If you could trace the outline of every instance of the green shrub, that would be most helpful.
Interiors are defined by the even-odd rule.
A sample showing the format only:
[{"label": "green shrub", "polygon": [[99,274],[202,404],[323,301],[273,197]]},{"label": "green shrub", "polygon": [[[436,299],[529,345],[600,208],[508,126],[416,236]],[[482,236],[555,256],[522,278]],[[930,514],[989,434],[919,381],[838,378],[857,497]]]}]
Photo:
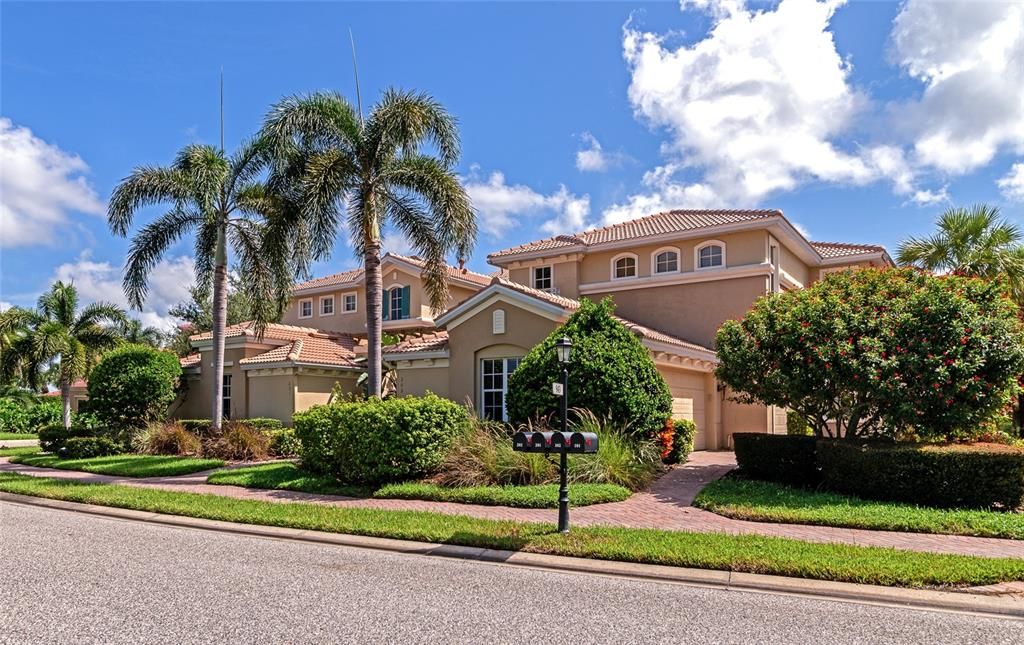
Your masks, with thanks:
[{"label": "green shrub", "polygon": [[556,465],[542,454],[513,451],[511,430],[502,423],[474,418],[457,437],[432,480],[442,485],[452,487],[499,485],[524,485],[557,482]]},{"label": "green shrub", "polygon": [[800,486],[814,486],[820,481],[816,459],[816,438],[812,436],[786,435],[776,435],[757,433],[734,433],[733,437],[734,449],[740,474],[746,478],[778,482]]},{"label": "green shrub", "polygon": [[293,428],[282,428],[269,431],[270,441],[270,452],[273,456],[280,457],[296,457],[300,455],[301,449],[301,444]]},{"label": "green shrub", "polygon": [[597,304],[583,298],[579,309],[565,323],[529,352],[509,379],[507,405],[510,418],[517,424],[543,417],[554,418],[558,413],[558,398],[551,393],[551,384],[561,379],[562,366],[558,363],[554,349],[556,341],[565,335],[573,342],[572,360],[569,372],[569,402],[574,408],[591,410],[598,418],[607,418],[619,426],[628,428],[630,433],[645,438],[652,437],[660,430],[671,413],[671,396],[667,385],[638,337],[613,316],[614,305],[609,297]]},{"label": "green shrub", "polygon": [[223,422],[219,433],[209,435],[203,439],[202,453],[204,457],[218,459],[244,461],[259,461],[266,460],[270,455],[271,438],[269,433],[255,429],[245,420]]},{"label": "green shrub", "polygon": [[174,354],[142,345],[124,345],[105,354],[91,372],[88,382],[88,393],[90,401],[90,410],[99,417],[105,427],[101,430],[112,439],[125,443],[133,430],[144,428],[151,422],[163,420],[168,408],[176,396],[175,387],[181,371],[178,359]]},{"label": "green shrub", "polygon": [[190,432],[179,422],[151,423],[134,447],[140,452],[159,455],[199,455],[202,451],[200,439],[196,434]]},{"label": "green shrub", "polygon": [[696,424],[691,420],[681,418],[673,419],[673,426],[674,432],[672,449],[665,463],[672,464],[685,463],[693,449],[695,437],[697,430]]},{"label": "green shrub", "polygon": [[60,449],[65,447],[67,441],[72,438],[81,437],[89,437],[94,436],[95,431],[91,428],[72,423],[71,429],[65,429],[62,422],[57,422],[43,427],[39,430],[38,435],[39,444],[41,449],[46,452],[57,453]]},{"label": "green shrub", "polygon": [[633,491],[645,489],[662,469],[661,450],[656,441],[632,436],[624,428],[606,420],[600,420],[593,413],[586,411],[577,411],[578,419],[573,424],[573,431],[597,433],[598,437],[598,454],[572,455],[569,460],[569,479],[574,482],[619,484]]},{"label": "green shrub", "polygon": [[123,452],[120,445],[105,437],[73,437],[68,439],[58,453],[61,458],[68,459],[80,459],[109,456]]},{"label": "green shrub", "polygon": [[908,427],[924,440],[945,439],[975,432],[981,423],[1003,408],[1020,389],[1017,380],[1024,369],[1024,336],[1017,306],[1005,295],[1002,283],[950,275],[935,276],[914,270],[865,270],[831,274],[810,287],[761,297],[741,321],[726,321],[718,331],[716,345],[720,362],[715,374],[732,389],[739,401],[781,406],[801,413],[819,437],[832,435],[827,420],[838,418],[842,437],[896,437]]},{"label": "green shrub", "polygon": [[467,421],[467,414],[464,408],[455,403],[432,394],[421,397],[398,397],[385,400],[372,399],[362,402],[345,402],[315,407],[294,416],[295,429],[302,446],[301,457],[304,467],[313,471],[330,474],[342,481],[356,483],[382,483],[416,478],[433,472],[440,466],[454,439],[463,429]]},{"label": "green shrub", "polygon": [[202,437],[208,434],[212,425],[211,419],[181,419],[176,421],[181,424],[186,430],[200,437]]},{"label": "green shrub", "polygon": [[799,413],[793,410],[787,410],[787,434],[797,436],[812,436],[814,433],[807,422],[806,418]]},{"label": "green shrub", "polygon": [[870,499],[904,502],[942,508],[1000,508],[1014,510],[1024,505],[1024,449],[975,445],[883,444],[847,441],[823,440],[818,443],[817,450],[824,486],[831,490]]},{"label": "green shrub", "polygon": [[53,423],[63,423],[63,405],[60,397],[39,397],[39,402],[26,409],[27,427],[26,432],[35,432],[39,429]]},{"label": "green shrub", "polygon": [[283,424],[279,419],[262,417],[242,419],[239,420],[255,430],[268,431],[278,430],[283,428]]},{"label": "green shrub", "polygon": [[0,432],[19,433],[25,433],[30,432],[28,418],[28,406],[21,402],[4,398],[0,398]]}]

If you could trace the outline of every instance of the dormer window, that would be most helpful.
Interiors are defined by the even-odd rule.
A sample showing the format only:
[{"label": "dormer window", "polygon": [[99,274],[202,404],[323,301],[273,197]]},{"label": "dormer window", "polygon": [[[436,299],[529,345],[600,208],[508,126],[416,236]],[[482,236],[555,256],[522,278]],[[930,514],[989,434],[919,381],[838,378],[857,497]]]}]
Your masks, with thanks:
[{"label": "dormer window", "polygon": [[633,278],[637,276],[637,259],[635,255],[630,254],[621,256],[613,259],[612,267],[612,275],[613,279],[620,279]]},{"label": "dormer window", "polygon": [[716,268],[725,266],[725,247],[724,243],[717,241],[707,241],[695,248],[695,265],[698,270]]},{"label": "dormer window", "polygon": [[653,274],[675,273],[679,271],[679,254],[678,249],[670,248],[668,249],[660,249],[654,253],[653,270]]}]

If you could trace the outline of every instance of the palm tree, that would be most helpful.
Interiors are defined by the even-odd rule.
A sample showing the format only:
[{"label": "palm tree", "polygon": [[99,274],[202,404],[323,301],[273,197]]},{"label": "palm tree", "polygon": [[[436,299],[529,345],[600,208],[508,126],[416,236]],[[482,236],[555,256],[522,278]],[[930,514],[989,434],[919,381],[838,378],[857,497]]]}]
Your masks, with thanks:
[{"label": "palm tree", "polygon": [[909,238],[900,244],[897,251],[897,259],[900,264],[935,272],[945,272],[988,279],[1005,279],[1015,300],[1024,306],[1024,249],[1021,245],[1021,232],[1018,227],[1000,218],[999,208],[982,204],[966,208],[950,208],[938,218],[937,232],[926,238]]},{"label": "palm tree", "polygon": [[147,277],[169,248],[188,232],[195,232],[196,285],[206,294],[212,283],[213,301],[213,401],[211,419],[214,429],[219,429],[223,413],[221,390],[223,381],[229,246],[236,252],[244,286],[250,296],[257,334],[261,336],[267,322],[279,316],[293,280],[296,259],[290,254],[290,236],[301,237],[297,222],[288,215],[293,212],[287,194],[275,192],[261,176],[267,167],[265,146],[258,140],[245,143],[231,157],[211,145],[190,145],[181,150],[170,167],[137,167],[115,190],[108,209],[108,223],[115,234],[126,237],[139,208],[166,203],[169,210],[139,230],[132,241],[122,285],[131,305],[140,309],[148,291]]},{"label": "palm tree", "polygon": [[163,339],[164,334],[158,329],[152,326],[144,326],[138,319],[128,318],[118,331],[121,338],[124,342],[135,344],[147,345],[151,347],[159,347]]},{"label": "palm tree", "polygon": [[71,424],[70,389],[75,380],[86,377],[90,369],[102,352],[116,345],[118,338],[117,328],[126,321],[125,311],[114,305],[100,302],[89,305],[78,311],[78,292],[73,284],[57,281],[50,290],[40,297],[36,311],[25,317],[27,327],[25,333],[19,335],[4,354],[2,366],[5,377],[19,369],[38,375],[40,368],[48,363],[56,361],[59,386],[63,403],[63,422],[66,429]]},{"label": "palm tree", "polygon": [[23,353],[14,352],[14,348],[18,346],[28,334],[30,329],[29,324],[36,318],[34,311],[16,306],[0,312],[0,355],[3,359],[2,382],[5,386],[17,387],[24,386],[37,391],[41,388],[39,366],[29,363]]},{"label": "palm tree", "polygon": [[[276,159],[288,159],[292,167],[303,166],[301,198],[305,217],[311,231],[309,247],[314,258],[325,256],[333,243],[341,212],[346,211],[350,240],[364,264],[368,345],[368,392],[375,397],[381,394],[382,277],[380,265],[382,231],[389,222],[406,236],[426,263],[423,281],[434,311],[444,308],[448,291],[447,255],[454,253],[462,264],[473,247],[477,231],[475,214],[467,195],[451,167],[459,158],[460,146],[455,118],[427,94],[388,89],[366,119],[336,92],[287,97],[274,106],[265,121],[261,135],[273,142]],[[423,152],[425,145],[434,147],[436,156]],[[293,162],[299,149],[304,163]]]}]

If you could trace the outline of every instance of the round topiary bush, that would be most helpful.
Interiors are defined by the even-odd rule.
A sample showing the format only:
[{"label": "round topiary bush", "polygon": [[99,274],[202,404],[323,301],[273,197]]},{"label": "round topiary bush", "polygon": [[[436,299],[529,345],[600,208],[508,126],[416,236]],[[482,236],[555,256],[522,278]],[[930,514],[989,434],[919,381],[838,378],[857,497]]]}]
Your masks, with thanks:
[{"label": "round topiary bush", "polygon": [[151,422],[162,420],[176,395],[176,383],[181,374],[180,362],[172,353],[141,345],[125,345],[105,354],[91,372],[88,382],[89,407],[102,424],[101,431],[116,441],[124,442],[133,430],[144,428]]},{"label": "round topiary bush", "polygon": [[640,339],[613,316],[614,306],[609,297],[597,304],[583,298],[579,308],[567,321],[527,354],[509,380],[507,407],[511,421],[518,423],[542,416],[557,416],[559,400],[552,392],[551,384],[560,381],[562,369],[556,358],[555,342],[563,336],[568,337],[573,343],[568,385],[570,407],[589,410],[596,416],[627,427],[632,435],[650,437],[661,430],[671,413],[671,397],[668,387]]}]

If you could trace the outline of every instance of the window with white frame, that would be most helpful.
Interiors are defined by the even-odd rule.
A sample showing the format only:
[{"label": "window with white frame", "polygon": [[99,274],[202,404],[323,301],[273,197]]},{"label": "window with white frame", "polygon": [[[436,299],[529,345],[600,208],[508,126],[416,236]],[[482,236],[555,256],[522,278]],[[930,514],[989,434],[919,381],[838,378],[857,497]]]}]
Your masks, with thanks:
[{"label": "window with white frame", "polygon": [[550,266],[533,267],[533,288],[545,291],[550,291],[553,285],[552,278],[552,267]]},{"label": "window with white frame", "polygon": [[305,299],[299,301],[298,305],[299,309],[298,318],[311,318],[313,314],[313,303],[312,299]]},{"label": "window with white frame", "polygon": [[349,313],[357,311],[357,294],[352,293],[343,295],[343,313]]},{"label": "window with white frame", "polygon": [[717,241],[705,242],[695,249],[696,258],[695,265],[697,269],[707,269],[725,266],[725,245]]},{"label": "window with white frame", "polygon": [[383,320],[396,320],[409,319],[411,316],[411,288],[407,284],[406,286],[396,285],[389,289],[384,290],[382,296]]},{"label": "window with white frame", "polygon": [[481,359],[481,387],[480,410],[483,418],[504,421],[508,420],[506,405],[509,378],[518,366],[522,359],[518,357],[507,358]]},{"label": "window with white frame", "polygon": [[325,296],[320,299],[320,316],[330,316],[334,314],[334,304],[335,304],[333,296]]},{"label": "window with white frame", "polygon": [[673,249],[667,249],[656,252],[654,259],[654,274],[674,273],[679,271],[679,252]]},{"label": "window with white frame", "polygon": [[625,255],[617,258],[613,260],[613,270],[612,275],[613,279],[623,279],[636,277],[637,273],[637,258],[633,255]]}]

